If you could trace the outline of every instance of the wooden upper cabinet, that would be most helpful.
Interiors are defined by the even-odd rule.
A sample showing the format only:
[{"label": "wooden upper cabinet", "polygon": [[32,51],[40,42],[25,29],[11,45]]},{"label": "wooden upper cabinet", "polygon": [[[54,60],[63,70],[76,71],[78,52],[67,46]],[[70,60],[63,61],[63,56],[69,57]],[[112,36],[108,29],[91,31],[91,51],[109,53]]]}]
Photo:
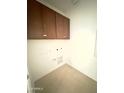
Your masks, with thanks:
[{"label": "wooden upper cabinet", "polygon": [[56,26],[57,38],[60,39],[69,39],[70,38],[69,35],[70,37],[69,26],[69,19],[57,13],[56,14]]},{"label": "wooden upper cabinet", "polygon": [[43,23],[42,18],[43,20],[42,16],[43,17],[41,10],[41,7],[39,3],[34,0],[28,0],[27,3],[27,35],[28,39],[37,39],[42,38],[43,28]]},{"label": "wooden upper cabinet", "polygon": [[69,19],[57,13],[51,9],[38,2],[35,0],[27,0],[27,38],[30,39],[69,39],[69,33],[70,35],[69,28]]}]

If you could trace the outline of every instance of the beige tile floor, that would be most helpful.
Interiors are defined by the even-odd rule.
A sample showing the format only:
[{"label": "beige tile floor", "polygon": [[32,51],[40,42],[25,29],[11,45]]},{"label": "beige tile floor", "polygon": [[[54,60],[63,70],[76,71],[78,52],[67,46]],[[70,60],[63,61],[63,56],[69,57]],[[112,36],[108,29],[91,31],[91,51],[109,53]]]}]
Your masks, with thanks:
[{"label": "beige tile floor", "polygon": [[34,93],[97,93],[97,82],[83,74],[77,70],[66,64],[64,65],[50,73],[40,79],[35,82],[35,87],[37,88],[41,88],[41,90],[38,90]]}]

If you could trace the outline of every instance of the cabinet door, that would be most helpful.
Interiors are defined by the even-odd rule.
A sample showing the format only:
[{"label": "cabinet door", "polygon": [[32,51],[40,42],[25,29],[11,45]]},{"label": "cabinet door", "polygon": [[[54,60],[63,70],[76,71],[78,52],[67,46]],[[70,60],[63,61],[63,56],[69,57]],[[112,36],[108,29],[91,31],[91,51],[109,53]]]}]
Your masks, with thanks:
[{"label": "cabinet door", "polygon": [[43,25],[42,16],[43,16],[41,12],[41,8],[42,9],[40,5],[41,4],[34,0],[27,0],[27,35],[28,39],[37,39],[42,38],[43,29]]},{"label": "cabinet door", "polygon": [[60,39],[69,39],[70,38],[69,25],[69,19],[57,13],[56,14],[56,26],[57,38]]},{"label": "cabinet door", "polygon": [[43,14],[43,24],[44,22],[43,26],[44,34],[42,35],[48,39],[56,39],[56,25],[55,27],[56,23],[55,25],[56,21],[55,19],[56,15],[55,17],[55,11],[54,11],[50,9],[45,6],[44,7],[42,12]]}]

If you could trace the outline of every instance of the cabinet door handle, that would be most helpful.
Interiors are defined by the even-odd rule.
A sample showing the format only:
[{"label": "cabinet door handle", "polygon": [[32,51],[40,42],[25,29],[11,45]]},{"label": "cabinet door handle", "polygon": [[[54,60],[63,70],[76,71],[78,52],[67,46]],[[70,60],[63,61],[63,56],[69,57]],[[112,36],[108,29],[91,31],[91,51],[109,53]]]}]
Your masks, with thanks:
[{"label": "cabinet door handle", "polygon": [[45,34],[42,36],[47,37],[47,35]]},{"label": "cabinet door handle", "polygon": [[66,37],[68,36],[64,36],[64,38]]}]

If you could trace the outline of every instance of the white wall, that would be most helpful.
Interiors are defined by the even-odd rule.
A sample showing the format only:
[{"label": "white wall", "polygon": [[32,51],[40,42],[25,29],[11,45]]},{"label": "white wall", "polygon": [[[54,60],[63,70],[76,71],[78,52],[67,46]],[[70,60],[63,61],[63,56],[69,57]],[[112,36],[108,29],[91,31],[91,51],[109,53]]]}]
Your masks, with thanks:
[{"label": "white wall", "polygon": [[80,0],[80,2],[76,5],[69,11],[67,13],[71,20],[70,25],[71,37],[70,41],[71,41],[72,50],[71,57],[71,63],[68,63],[77,69],[90,77],[95,80],[97,79],[97,71],[96,54],[94,50],[96,50],[95,47],[96,34],[97,26],[96,27],[97,23],[97,15],[96,11],[97,11],[96,7],[97,5],[96,0]]},{"label": "white wall", "polygon": [[[69,41],[67,40],[28,40],[28,64],[29,72],[31,76],[31,79],[33,82],[38,79],[50,72],[52,71],[63,64],[69,59],[68,54],[68,47]],[[55,49],[59,49],[60,51],[61,52],[57,52],[57,50]]]}]

